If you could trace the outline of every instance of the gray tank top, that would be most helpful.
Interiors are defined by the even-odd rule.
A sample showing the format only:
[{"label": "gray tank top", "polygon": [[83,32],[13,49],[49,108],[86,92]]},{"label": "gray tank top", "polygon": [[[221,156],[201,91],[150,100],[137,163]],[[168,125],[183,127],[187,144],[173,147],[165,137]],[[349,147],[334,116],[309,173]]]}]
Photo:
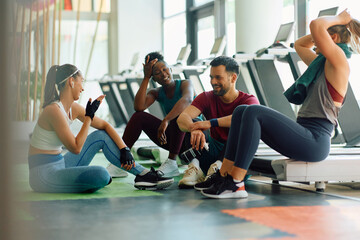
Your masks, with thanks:
[{"label": "gray tank top", "polygon": [[319,76],[317,80],[309,87],[308,91],[307,96],[298,112],[298,117],[305,118],[324,118],[329,120],[332,124],[337,125],[337,120],[340,109],[340,107],[336,107],[326,85],[325,72],[324,70]]}]

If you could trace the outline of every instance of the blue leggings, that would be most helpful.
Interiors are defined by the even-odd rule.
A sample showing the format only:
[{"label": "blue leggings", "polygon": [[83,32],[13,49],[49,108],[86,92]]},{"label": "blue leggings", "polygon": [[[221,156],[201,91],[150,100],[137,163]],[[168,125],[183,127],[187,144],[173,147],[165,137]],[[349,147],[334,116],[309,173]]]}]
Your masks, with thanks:
[{"label": "blue leggings", "polygon": [[233,113],[231,126],[226,147],[225,158],[234,162],[234,166],[247,170],[251,163],[259,145],[260,139],[269,146],[278,152],[285,156],[295,160],[311,162],[315,162],[323,160],[328,156],[330,150],[331,136],[333,129],[332,123],[326,119],[314,118],[298,118],[296,122],[284,115],[270,108],[260,105],[243,105],[237,107]]},{"label": "blue leggings", "polygon": [[[111,177],[105,168],[100,166],[88,166],[95,155],[101,149],[108,161],[117,166],[117,167],[121,167],[120,160],[120,151],[118,147],[106,132],[101,130],[97,130],[90,134],[87,138],[80,154],[67,153],[63,156],[60,154],[56,155],[44,154],[40,154],[29,156],[30,179],[29,180],[31,188],[36,192],[67,193],[93,192],[109,184]],[[145,168],[136,162],[136,166],[132,168],[129,172],[136,175],[142,172]]]}]

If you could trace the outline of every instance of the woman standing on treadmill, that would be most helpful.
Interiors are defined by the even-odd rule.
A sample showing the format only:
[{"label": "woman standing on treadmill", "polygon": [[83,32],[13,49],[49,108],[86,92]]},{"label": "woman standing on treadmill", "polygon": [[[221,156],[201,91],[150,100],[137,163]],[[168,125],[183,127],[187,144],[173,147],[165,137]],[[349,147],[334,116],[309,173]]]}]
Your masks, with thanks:
[{"label": "woman standing on treadmill", "polygon": [[296,122],[282,114],[270,108],[259,105],[239,106],[234,111],[225,155],[221,169],[208,180],[207,188],[202,188],[202,194],[211,198],[246,198],[247,194],[243,180],[258,147],[260,139],[272,148],[283,155],[295,160],[311,162],[323,161],[328,155],[330,150],[331,134],[337,122],[338,115],[344,100],[347,91],[350,68],[347,59],[352,55],[347,44],[351,43],[353,49],[359,52],[360,22],[352,18],[346,9],[337,16],[320,17],[312,21],[310,25],[311,34],[300,38],[295,43],[295,49],[303,61],[309,66],[305,73],[286,91],[285,95],[290,102],[301,105]]}]

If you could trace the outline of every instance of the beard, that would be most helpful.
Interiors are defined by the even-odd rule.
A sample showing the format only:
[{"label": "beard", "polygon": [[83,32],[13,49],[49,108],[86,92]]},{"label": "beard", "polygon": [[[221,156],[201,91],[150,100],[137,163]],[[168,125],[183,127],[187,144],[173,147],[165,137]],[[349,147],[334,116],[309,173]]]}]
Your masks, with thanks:
[{"label": "beard", "polygon": [[[229,90],[231,88],[225,88],[221,87],[221,88],[217,90],[213,89],[214,96],[215,95],[220,96],[224,96]],[[214,86],[213,87],[214,89]]]}]

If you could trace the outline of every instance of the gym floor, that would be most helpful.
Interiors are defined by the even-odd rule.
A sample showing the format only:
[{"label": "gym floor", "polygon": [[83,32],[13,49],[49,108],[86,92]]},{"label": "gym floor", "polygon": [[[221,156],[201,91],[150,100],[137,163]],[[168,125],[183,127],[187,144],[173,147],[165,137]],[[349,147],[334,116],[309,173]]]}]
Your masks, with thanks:
[{"label": "gym floor", "polygon": [[[318,193],[314,191],[312,186],[286,183],[272,184],[269,178],[253,177],[247,181],[246,188],[249,194],[248,199],[231,199],[215,200],[206,198],[194,189],[178,189],[177,184],[181,176],[177,177],[174,184],[170,188],[160,191],[140,191],[133,187],[134,176],[116,179],[103,189],[91,194],[54,194],[36,193],[31,190],[28,184],[28,175],[27,164],[16,164],[16,173],[20,199],[22,204],[17,209],[16,224],[22,227],[25,234],[39,240],[82,239],[197,239],[282,239],[357,239],[360,234],[360,188],[356,185],[329,184],[324,193]],[[92,163],[106,167],[107,163],[102,153],[98,153]],[[180,168],[183,172],[186,167]]]}]

